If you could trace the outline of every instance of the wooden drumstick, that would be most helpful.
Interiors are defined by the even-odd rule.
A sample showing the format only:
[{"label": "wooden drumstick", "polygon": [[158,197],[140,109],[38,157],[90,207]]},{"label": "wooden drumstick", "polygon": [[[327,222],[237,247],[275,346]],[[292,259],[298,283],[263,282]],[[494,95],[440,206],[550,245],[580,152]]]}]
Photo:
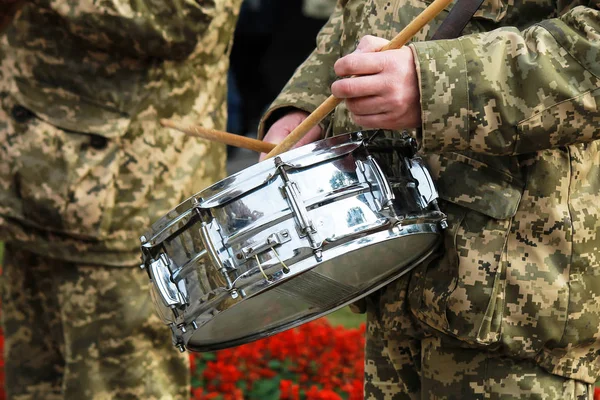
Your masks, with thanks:
[{"label": "wooden drumstick", "polygon": [[254,151],[261,153],[267,153],[271,151],[275,148],[274,144],[255,139],[216,130],[193,125],[184,126],[174,121],[166,119],[161,119],[160,122],[162,126],[174,129],[185,133],[186,135],[198,137],[212,141],[218,142],[237,147],[245,148]]},{"label": "wooden drumstick", "polygon": [[[306,133],[324,119],[342,100],[332,95],[327,99],[301,123],[280,143],[270,152],[268,153],[266,158],[270,158],[289,150],[299,141],[303,138]],[[435,0],[419,15],[412,21],[397,35],[385,46],[378,51],[383,51],[401,48],[428,23],[454,0]]]}]

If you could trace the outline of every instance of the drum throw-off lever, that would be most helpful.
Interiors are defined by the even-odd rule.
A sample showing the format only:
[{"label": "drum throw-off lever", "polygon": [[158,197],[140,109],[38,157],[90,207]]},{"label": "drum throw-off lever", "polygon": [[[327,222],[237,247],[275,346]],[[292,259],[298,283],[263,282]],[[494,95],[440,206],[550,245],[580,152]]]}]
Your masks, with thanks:
[{"label": "drum throw-off lever", "polygon": [[291,236],[290,232],[286,229],[279,232],[273,233],[268,236],[264,241],[255,243],[250,246],[242,248],[240,252],[236,256],[238,260],[245,260],[244,261],[251,259],[256,255],[272,251],[275,247],[287,242],[291,241]]},{"label": "drum throw-off lever", "polygon": [[282,271],[286,274],[290,272],[289,268],[281,258],[275,247],[292,240],[291,235],[288,230],[285,229],[270,235],[264,241],[252,244],[251,246],[243,247],[236,257],[240,263],[244,263],[251,259],[255,260],[258,267],[266,280],[270,280],[268,275],[264,271],[261,263],[259,259],[260,254],[273,252],[282,267]]}]

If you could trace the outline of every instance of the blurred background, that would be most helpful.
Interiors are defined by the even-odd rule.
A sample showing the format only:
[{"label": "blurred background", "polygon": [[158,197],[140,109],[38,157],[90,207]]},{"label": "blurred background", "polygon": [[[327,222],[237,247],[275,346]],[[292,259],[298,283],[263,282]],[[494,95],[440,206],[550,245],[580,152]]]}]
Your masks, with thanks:
[{"label": "blurred background", "polygon": [[[265,110],[281,90],[298,65],[308,56],[315,46],[315,39],[318,32],[327,20],[335,5],[336,0],[245,0],[242,5],[233,43],[229,76],[228,109],[228,132],[255,138],[259,120]],[[256,153],[241,149],[229,148],[228,175],[236,172],[256,162],[257,158]]]}]

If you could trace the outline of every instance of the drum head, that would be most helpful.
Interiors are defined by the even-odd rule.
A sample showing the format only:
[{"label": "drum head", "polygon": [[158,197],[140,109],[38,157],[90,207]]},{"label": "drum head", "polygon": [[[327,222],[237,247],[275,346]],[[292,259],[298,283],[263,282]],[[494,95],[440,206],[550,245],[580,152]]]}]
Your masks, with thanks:
[{"label": "drum head", "polygon": [[[194,351],[211,351],[235,346],[272,335],[325,315],[365,296],[404,274],[434,251],[440,238],[439,233],[431,231],[425,226],[413,226],[410,232],[402,232],[395,234],[385,232],[362,238],[324,254],[323,262],[290,280],[274,285],[264,292],[248,298],[221,312],[201,326],[190,337],[185,346]],[[352,247],[360,241],[360,251],[353,251]],[[364,241],[372,242],[365,245]]]}]

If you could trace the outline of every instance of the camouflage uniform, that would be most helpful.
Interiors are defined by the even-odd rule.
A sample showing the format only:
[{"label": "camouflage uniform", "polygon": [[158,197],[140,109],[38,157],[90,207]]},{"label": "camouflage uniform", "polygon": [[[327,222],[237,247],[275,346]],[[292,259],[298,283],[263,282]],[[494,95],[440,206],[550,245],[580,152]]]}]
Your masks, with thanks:
[{"label": "camouflage uniform", "polygon": [[[448,12],[443,13],[419,33],[411,45],[419,77],[423,125],[413,133],[436,182],[450,225],[444,234],[444,252],[367,299],[368,329],[365,393],[367,399],[442,398],[531,398],[592,399],[592,385],[600,376],[600,119],[600,14],[598,1],[516,0],[512,1],[486,0],[458,39],[427,42]],[[330,94],[329,87],[336,78],[332,67],[335,60],[353,51],[361,36],[372,34],[390,39],[429,4],[427,0],[340,0],[332,17],[317,38],[317,48],[295,74],[263,118],[261,132],[292,106],[310,112]],[[359,130],[342,103],[325,123],[330,134]]]},{"label": "camouflage uniform", "polygon": [[151,313],[143,270],[133,267],[139,264],[139,234],[185,198],[225,175],[225,147],[161,128],[159,118],[174,118],[222,130],[226,124],[226,76],[231,39],[241,0],[219,0],[141,1],[117,0],[95,1],[37,0],[24,2],[21,9],[0,37],[0,240],[7,242],[3,303],[3,320],[6,332],[8,398],[34,399],[64,396],[71,398],[185,398],[189,396],[187,362],[184,356],[173,356],[168,332]]},{"label": "camouflage uniform", "polygon": [[336,0],[302,0],[302,14],[305,16],[317,19],[321,19],[326,20],[329,18],[333,11],[337,2]]}]

